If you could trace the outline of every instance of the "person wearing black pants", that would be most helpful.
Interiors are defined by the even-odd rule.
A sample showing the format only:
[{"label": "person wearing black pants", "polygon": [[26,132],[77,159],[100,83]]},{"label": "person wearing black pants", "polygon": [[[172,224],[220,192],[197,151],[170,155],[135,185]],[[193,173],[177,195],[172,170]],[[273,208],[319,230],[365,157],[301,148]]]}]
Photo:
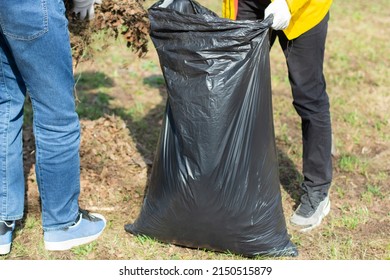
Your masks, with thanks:
[{"label": "person wearing black pants", "polygon": [[[293,106],[301,118],[302,139],[303,147],[303,173],[304,179],[301,186],[304,192],[301,198],[301,203],[290,220],[294,225],[299,226],[301,231],[308,231],[318,226],[330,210],[330,203],[328,194],[332,179],[332,160],[331,156],[332,136],[331,121],[329,99],[326,90],[326,83],[323,73],[323,63],[329,16],[328,10],[318,24],[294,38],[289,39],[283,30],[272,30],[270,38],[271,48],[277,37],[285,57],[288,68],[288,72],[293,98]],[[264,0],[238,0],[237,20],[252,20],[263,19],[271,2]],[[278,11],[274,6],[274,24]],[[291,1],[287,1],[288,9],[292,10]],[[287,3],[283,0],[275,0],[273,4],[277,1]],[[278,27],[285,30],[286,26]]]}]

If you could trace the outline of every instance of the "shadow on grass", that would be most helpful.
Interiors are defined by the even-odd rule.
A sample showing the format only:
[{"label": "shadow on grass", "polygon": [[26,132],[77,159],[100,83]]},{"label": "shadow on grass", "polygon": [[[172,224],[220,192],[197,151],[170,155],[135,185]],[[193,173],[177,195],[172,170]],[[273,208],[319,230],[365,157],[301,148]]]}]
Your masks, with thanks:
[{"label": "shadow on grass", "polygon": [[[295,210],[299,204],[300,200],[300,196],[303,194],[299,186],[302,180],[302,176],[296,167],[294,163],[283,150],[282,144],[277,145],[277,149],[279,168],[279,174],[280,182],[283,188],[295,202],[295,204],[292,209]],[[276,139],[277,143],[280,142],[279,139]]]}]

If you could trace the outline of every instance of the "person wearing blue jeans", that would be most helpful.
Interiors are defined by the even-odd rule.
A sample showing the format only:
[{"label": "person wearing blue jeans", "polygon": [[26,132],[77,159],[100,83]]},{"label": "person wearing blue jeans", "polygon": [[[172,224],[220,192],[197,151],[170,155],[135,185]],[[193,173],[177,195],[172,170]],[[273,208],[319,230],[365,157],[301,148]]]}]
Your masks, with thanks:
[{"label": "person wearing blue jeans", "polygon": [[[78,199],[80,191],[80,161],[79,156],[80,134],[79,119],[76,112],[73,92],[74,84],[70,41],[64,3],[60,0],[0,0],[0,254],[6,254],[10,252],[15,222],[23,217],[25,189],[24,185],[22,139],[23,109],[26,93],[30,95],[33,111],[33,126],[36,145],[36,173],[42,208],[42,224],[46,250],[65,250],[95,240],[102,232],[106,223],[104,217],[98,214],[91,214],[84,210],[79,209]],[[80,18],[93,17],[93,8],[94,0],[74,0],[74,11],[80,14]]]}]

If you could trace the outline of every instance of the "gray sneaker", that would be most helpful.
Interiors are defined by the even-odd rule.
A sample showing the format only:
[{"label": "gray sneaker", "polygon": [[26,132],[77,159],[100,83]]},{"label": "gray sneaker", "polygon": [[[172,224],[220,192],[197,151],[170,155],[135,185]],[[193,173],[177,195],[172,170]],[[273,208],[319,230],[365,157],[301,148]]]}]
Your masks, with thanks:
[{"label": "gray sneaker", "polygon": [[9,253],[10,251],[12,241],[12,237],[13,231],[15,227],[15,222],[13,221],[4,221],[0,220],[0,255],[4,255]]},{"label": "gray sneaker", "polygon": [[297,226],[301,227],[300,232],[305,232],[309,231],[320,225],[322,220],[330,211],[330,202],[328,193],[324,196],[323,192],[313,192],[309,193],[305,193],[301,198],[301,203],[298,207],[293,215],[290,219],[291,223]]}]

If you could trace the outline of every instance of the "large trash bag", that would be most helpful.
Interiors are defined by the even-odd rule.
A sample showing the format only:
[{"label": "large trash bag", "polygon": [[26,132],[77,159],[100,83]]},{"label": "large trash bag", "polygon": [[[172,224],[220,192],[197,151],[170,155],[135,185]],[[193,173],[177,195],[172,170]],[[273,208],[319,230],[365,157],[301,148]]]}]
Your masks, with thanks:
[{"label": "large trash bag", "polygon": [[236,21],[220,18],[211,11],[191,0],[177,0],[166,7],[159,7],[165,1],[159,1],[148,10],[151,23],[151,37],[157,50],[168,93],[165,116],[152,169],[151,177],[140,214],[134,223],[125,226],[125,230],[136,235],[146,235],[164,242],[195,248],[203,248],[218,251],[227,251],[245,256],[266,255],[297,255],[296,247],[291,243],[287,231],[282,207],[272,113],[269,55],[269,21]]}]

